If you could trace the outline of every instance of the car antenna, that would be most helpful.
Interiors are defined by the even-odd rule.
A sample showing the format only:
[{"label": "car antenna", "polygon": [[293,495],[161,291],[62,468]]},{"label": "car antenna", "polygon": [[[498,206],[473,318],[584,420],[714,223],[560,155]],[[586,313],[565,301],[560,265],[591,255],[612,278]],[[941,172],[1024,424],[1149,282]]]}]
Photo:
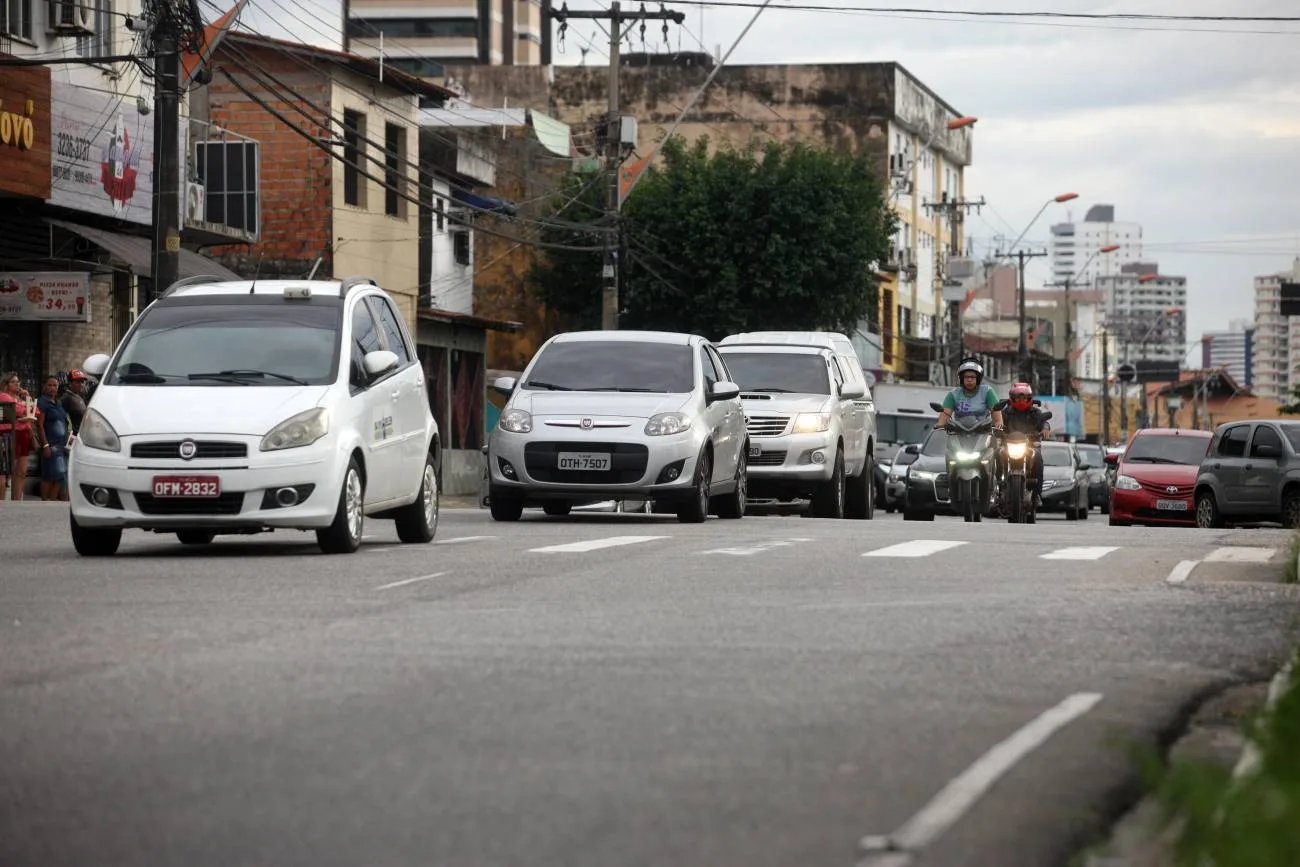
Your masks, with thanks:
[{"label": "car antenna", "polygon": [[265,248],[260,253],[252,282],[250,284],[250,289],[249,293],[250,295],[254,294],[255,286],[257,280],[260,275],[260,269],[265,253]]}]

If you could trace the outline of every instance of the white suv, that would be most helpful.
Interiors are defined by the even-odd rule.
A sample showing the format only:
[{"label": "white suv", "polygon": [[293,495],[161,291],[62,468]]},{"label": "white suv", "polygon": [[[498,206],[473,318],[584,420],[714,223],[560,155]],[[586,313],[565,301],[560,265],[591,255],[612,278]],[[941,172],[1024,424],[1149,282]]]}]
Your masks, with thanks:
[{"label": "white suv", "polygon": [[365,515],[393,519],[402,542],[429,543],[437,526],[439,438],[412,338],[388,295],[367,277],[333,281],[223,281],[199,277],[178,281],[140,315],[113,356],[93,355],[82,367],[100,380],[70,454],[68,481],[72,542],[80,555],[107,556],[117,551],[124,528],[176,534],[184,544],[207,544],[218,534],[244,534],[279,528],[314,530],[322,551],[349,554],[360,546]]}]

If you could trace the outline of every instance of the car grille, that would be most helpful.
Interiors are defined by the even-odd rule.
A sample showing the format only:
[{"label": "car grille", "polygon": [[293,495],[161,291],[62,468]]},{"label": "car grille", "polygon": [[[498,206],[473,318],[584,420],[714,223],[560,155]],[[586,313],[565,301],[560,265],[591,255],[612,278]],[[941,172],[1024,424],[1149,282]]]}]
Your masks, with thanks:
[{"label": "car grille", "polygon": [[748,458],[748,464],[750,467],[763,466],[780,466],[784,464],[787,453],[786,449],[777,451],[766,451],[757,456]]},{"label": "car grille", "polygon": [[746,417],[747,431],[751,437],[769,437],[778,436],[784,433],[790,421],[790,417],[786,415],[764,414],[751,414]]},{"label": "car grille", "polygon": [[1176,492],[1172,492],[1168,490],[1171,485],[1157,483],[1139,482],[1144,490],[1162,497],[1171,498],[1178,498],[1191,496],[1195,486],[1191,484],[1181,485],[1176,485]]},{"label": "car grille", "polygon": [[934,482],[936,499],[940,501],[947,501],[951,499],[949,477],[947,473],[939,473],[936,477]]},{"label": "car grille", "polygon": [[[642,444],[592,442],[583,440],[572,442],[538,442],[525,444],[525,468],[529,477],[542,482],[584,485],[629,484],[637,482],[645,475],[649,456],[648,448]],[[559,452],[600,453],[611,454],[611,469],[607,471],[582,470],[578,471],[560,470],[557,465]]]},{"label": "car grille", "polygon": [[156,497],[148,493],[133,493],[140,513],[151,515],[235,515],[241,512],[245,494],[241,492],[226,492],[216,497],[202,498],[188,498]]},{"label": "car grille", "polygon": [[[197,448],[193,459],[216,458],[242,458],[247,456],[247,444],[238,442],[205,441],[197,440],[193,443]],[[179,449],[182,441],[133,442],[131,449],[131,458],[156,459],[180,459]]]}]

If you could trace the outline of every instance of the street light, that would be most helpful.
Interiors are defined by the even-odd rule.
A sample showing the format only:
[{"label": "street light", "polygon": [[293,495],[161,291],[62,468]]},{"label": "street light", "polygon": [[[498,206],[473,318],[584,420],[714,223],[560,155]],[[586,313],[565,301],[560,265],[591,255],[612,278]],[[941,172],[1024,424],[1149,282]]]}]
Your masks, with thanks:
[{"label": "street light", "polygon": [[1065,355],[1068,359],[1073,348],[1072,315],[1069,296],[1071,287],[1074,280],[1086,273],[1088,267],[1098,255],[1111,253],[1120,249],[1120,244],[1108,244],[1100,247],[1091,254],[1078,269],[1068,276],[1058,285],[1064,288],[1063,303],[1065,310]]},{"label": "street light", "polygon": [[[1017,254],[1019,262],[1018,277],[1018,321],[1019,339],[1018,348],[1020,376],[1023,381],[1032,382],[1034,378],[1029,368],[1029,355],[1026,331],[1026,304],[1025,267],[1026,259],[1032,256],[1045,255],[1047,253],[1027,254],[1023,251]],[[1068,192],[1053,197],[1045,202],[1016,240],[1008,249],[1004,257],[1010,256],[1041,215],[1050,205],[1069,201],[1078,197],[1078,193]]]},{"label": "street light", "polygon": [[973,125],[978,121],[978,117],[968,116],[964,116],[959,118],[954,119],[947,122],[947,129],[954,130]]}]

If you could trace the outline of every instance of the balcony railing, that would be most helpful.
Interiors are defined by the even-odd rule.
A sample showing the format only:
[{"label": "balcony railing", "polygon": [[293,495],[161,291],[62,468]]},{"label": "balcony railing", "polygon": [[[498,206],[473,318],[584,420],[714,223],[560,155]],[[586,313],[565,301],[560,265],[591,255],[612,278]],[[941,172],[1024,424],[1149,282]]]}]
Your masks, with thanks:
[{"label": "balcony railing", "polygon": [[182,204],[185,228],[199,234],[230,242],[257,242],[260,237],[260,142],[204,121],[188,119],[185,197]]}]

